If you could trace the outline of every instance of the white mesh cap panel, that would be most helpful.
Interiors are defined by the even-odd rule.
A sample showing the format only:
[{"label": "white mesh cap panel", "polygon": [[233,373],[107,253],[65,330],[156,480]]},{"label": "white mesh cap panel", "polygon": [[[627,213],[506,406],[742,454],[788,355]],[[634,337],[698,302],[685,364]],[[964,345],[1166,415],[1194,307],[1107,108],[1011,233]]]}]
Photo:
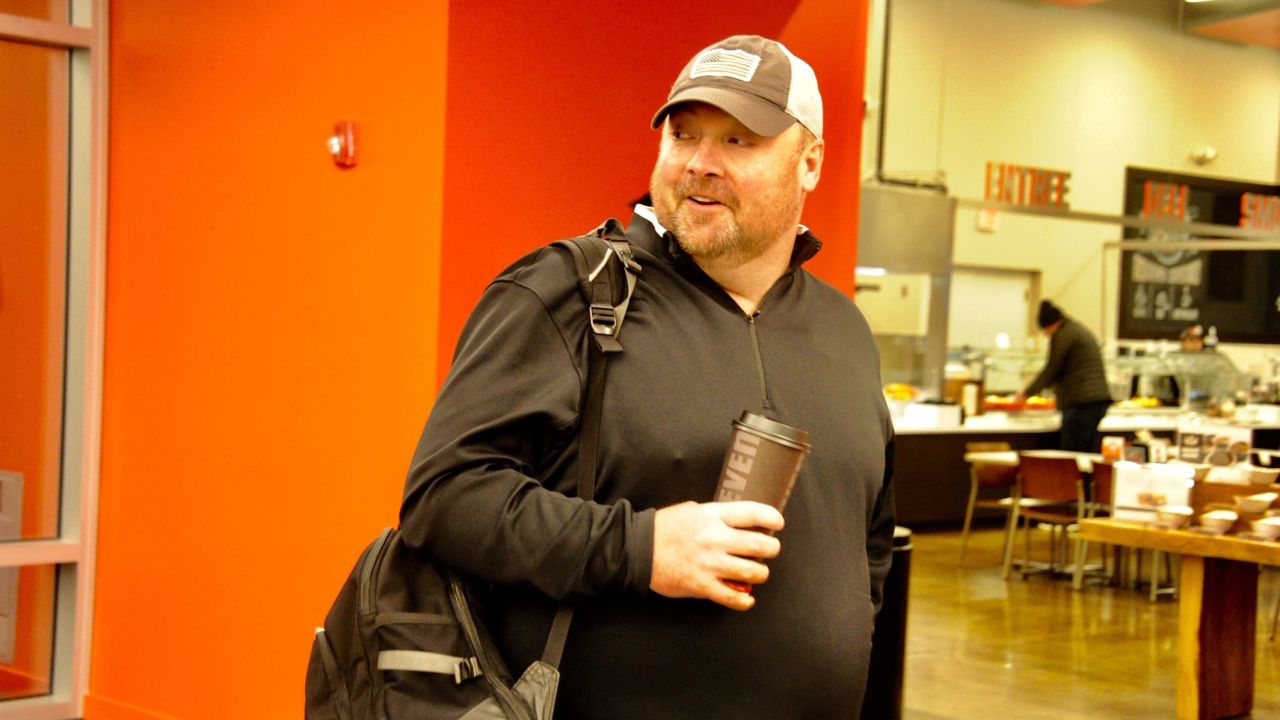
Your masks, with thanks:
[{"label": "white mesh cap panel", "polygon": [[791,66],[791,79],[786,110],[791,115],[796,118],[817,137],[823,137],[823,109],[815,72],[807,63],[793,54],[779,42],[778,46],[789,57]]}]

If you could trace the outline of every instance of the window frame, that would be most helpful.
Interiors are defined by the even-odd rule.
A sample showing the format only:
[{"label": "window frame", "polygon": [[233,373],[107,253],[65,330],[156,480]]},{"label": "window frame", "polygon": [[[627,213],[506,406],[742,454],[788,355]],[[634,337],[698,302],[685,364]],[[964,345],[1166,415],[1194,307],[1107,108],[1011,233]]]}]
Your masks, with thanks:
[{"label": "window frame", "polygon": [[90,664],[100,455],[106,244],[107,37],[107,0],[69,0],[69,21],[57,22],[0,13],[0,41],[68,50],[68,152],[66,238],[67,282],[59,523],[57,539],[0,542],[0,567],[55,564],[56,582],[50,694],[0,702],[0,720],[65,720],[82,717]]}]

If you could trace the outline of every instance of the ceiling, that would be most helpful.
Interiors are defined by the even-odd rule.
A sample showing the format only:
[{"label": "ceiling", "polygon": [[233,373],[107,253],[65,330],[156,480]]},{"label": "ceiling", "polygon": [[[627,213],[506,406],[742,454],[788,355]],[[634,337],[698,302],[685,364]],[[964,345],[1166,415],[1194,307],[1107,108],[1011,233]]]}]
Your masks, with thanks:
[{"label": "ceiling", "polygon": [[1139,14],[1169,21],[1174,27],[1195,35],[1248,45],[1261,46],[1280,50],[1280,0],[1210,0],[1202,2],[1184,2],[1180,0],[1041,0],[1053,4],[1078,7],[1093,6],[1103,9]]}]

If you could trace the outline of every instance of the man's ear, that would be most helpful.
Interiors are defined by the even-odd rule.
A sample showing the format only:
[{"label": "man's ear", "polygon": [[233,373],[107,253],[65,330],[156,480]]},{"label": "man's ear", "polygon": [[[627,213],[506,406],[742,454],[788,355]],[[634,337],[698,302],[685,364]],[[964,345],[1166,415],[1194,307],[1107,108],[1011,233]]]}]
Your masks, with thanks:
[{"label": "man's ear", "polygon": [[815,138],[801,154],[798,168],[800,187],[806,193],[811,192],[815,189],[820,179],[825,149],[825,141],[821,138]]}]

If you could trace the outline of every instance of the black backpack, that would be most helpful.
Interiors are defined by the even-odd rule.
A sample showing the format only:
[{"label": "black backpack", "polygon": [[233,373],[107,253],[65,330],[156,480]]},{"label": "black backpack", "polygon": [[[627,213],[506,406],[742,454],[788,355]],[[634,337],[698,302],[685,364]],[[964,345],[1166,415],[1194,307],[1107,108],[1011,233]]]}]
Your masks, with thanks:
[{"label": "black backpack", "polygon": [[[562,604],[553,622],[544,654],[515,680],[480,619],[483,615],[467,579],[434,559],[404,545],[397,531],[388,527],[364,550],[326,617],[324,627],[316,630],[306,677],[305,720],[551,720],[559,678],[558,665],[572,615],[572,607]],[[611,219],[590,234],[553,243],[570,252],[587,302],[592,336],[584,410],[579,429],[580,456],[577,496],[593,498],[602,399],[607,356],[622,350],[617,338],[639,271],[620,223]]]}]

